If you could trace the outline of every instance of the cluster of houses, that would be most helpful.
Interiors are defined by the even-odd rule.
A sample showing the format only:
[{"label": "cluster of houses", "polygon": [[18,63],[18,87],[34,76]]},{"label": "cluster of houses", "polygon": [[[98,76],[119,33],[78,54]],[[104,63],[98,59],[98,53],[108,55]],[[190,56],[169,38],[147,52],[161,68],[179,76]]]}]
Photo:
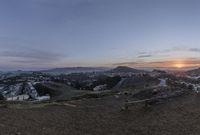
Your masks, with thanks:
[{"label": "cluster of houses", "polygon": [[142,72],[137,73],[131,72],[116,72],[114,73],[102,73],[105,75],[111,77],[119,76],[122,77],[131,77],[138,76],[142,76],[148,73]]},{"label": "cluster of houses", "polygon": [[44,83],[50,81],[51,81],[51,77],[47,75],[43,74],[39,72],[29,72],[25,73],[21,71],[15,71],[17,72],[1,73],[0,74],[0,94],[2,98],[8,101],[19,101],[34,100],[41,101],[50,99],[50,97],[49,95],[43,96],[39,96],[38,92],[37,91],[34,87],[37,83]]},{"label": "cluster of houses", "polygon": [[192,86],[192,89],[196,92],[198,92],[196,93],[200,92],[200,84],[195,84],[187,82],[182,81],[179,83],[186,85],[188,87]]},{"label": "cluster of houses", "polygon": [[29,82],[25,82],[27,83],[18,83],[13,85],[5,86],[1,89],[0,90],[1,93],[5,100],[10,101],[18,101],[35,100],[40,101],[49,100],[50,98],[50,96],[49,95],[43,96],[39,96],[39,95],[36,89],[34,88],[33,83]]},{"label": "cluster of houses", "polygon": [[7,99],[7,98],[17,96],[15,95],[20,95],[22,91],[22,85],[24,84],[20,83],[17,83],[19,84],[4,86],[6,87],[2,88],[1,93],[3,97]]}]

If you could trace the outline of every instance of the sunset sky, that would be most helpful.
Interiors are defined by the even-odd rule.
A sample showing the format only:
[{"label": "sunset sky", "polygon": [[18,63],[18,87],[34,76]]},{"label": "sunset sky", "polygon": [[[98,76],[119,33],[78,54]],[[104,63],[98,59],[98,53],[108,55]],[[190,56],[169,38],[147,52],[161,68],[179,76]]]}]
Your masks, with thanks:
[{"label": "sunset sky", "polygon": [[33,69],[39,69],[59,67],[78,66],[90,66],[113,67],[121,65],[139,68],[175,68],[180,69],[188,67],[200,67],[200,0],[0,0],[0,70]]}]

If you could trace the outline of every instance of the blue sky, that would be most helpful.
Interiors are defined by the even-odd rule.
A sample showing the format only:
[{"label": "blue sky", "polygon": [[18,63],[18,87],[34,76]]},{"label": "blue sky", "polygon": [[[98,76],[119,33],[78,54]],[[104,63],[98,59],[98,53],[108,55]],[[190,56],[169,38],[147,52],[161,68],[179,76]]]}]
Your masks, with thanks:
[{"label": "blue sky", "polygon": [[200,42],[199,38],[200,32],[200,1],[196,0],[0,0],[0,69],[4,70],[11,69],[38,69],[58,67],[77,66],[109,66],[126,65],[134,67],[149,67],[149,63],[176,61],[191,61],[197,64],[194,66],[199,66],[200,50]]}]

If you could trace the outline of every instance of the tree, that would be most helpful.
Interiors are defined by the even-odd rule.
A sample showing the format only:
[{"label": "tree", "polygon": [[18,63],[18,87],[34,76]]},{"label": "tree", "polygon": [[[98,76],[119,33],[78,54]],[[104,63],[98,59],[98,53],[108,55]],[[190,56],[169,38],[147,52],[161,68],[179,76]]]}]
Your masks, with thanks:
[{"label": "tree", "polygon": [[190,90],[194,90],[194,86],[193,85],[189,85],[188,88]]}]

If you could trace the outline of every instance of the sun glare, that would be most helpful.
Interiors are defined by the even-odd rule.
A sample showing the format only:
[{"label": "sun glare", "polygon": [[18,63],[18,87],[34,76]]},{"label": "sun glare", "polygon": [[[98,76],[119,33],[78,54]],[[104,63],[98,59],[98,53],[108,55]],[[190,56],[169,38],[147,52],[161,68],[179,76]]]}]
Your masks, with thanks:
[{"label": "sun glare", "polygon": [[176,66],[174,67],[179,68],[183,68],[184,66],[184,64],[180,63],[174,65]]}]

